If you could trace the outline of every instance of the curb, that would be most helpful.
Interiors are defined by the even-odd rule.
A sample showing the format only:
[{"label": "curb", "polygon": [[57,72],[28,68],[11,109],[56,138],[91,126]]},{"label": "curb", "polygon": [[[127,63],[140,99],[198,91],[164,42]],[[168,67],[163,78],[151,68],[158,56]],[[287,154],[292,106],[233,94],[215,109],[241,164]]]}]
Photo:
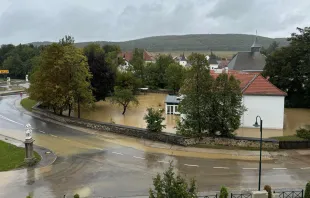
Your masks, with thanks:
[{"label": "curb", "polygon": [[[35,151],[40,155],[41,159],[35,166],[32,167],[34,168],[39,168],[46,167],[51,165],[55,162],[58,157],[52,150],[39,146],[34,144],[34,151]],[[51,152],[49,153],[53,154],[53,159],[47,163],[48,164],[42,165],[40,167],[40,162],[41,162],[43,161],[44,157],[42,156],[40,151],[38,151],[39,149],[46,150],[46,152]],[[0,136],[4,137],[6,139],[10,139],[15,141],[20,142],[24,144],[23,141],[19,140],[15,138],[10,137],[5,135],[0,134]],[[12,172],[14,170],[13,168]],[[9,141],[8,143],[10,143]],[[21,146],[20,148],[22,148]]]}]

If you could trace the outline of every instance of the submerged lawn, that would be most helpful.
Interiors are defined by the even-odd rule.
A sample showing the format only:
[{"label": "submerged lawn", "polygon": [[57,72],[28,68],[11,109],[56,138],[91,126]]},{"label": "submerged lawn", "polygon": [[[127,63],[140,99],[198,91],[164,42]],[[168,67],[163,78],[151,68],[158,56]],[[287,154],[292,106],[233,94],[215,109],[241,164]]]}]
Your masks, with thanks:
[{"label": "submerged lawn", "polygon": [[32,111],[32,107],[37,103],[35,100],[32,100],[28,98],[25,98],[21,100],[21,104],[26,110],[31,111]]},{"label": "submerged lawn", "polygon": [[[0,140],[0,171],[5,171],[18,168],[24,166],[25,150],[24,148],[21,148],[11,144],[5,142]],[[35,151],[34,154],[38,162],[41,158],[40,155],[38,155]]]}]

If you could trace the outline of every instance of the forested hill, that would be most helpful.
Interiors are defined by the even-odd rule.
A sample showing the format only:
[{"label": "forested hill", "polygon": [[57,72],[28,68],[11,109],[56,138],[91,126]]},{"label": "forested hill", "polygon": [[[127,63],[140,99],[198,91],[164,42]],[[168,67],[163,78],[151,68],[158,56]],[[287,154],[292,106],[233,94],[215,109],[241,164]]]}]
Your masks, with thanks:
[{"label": "forested hill", "polygon": [[[210,50],[219,51],[247,51],[253,43],[255,35],[235,34],[196,34],[194,35],[182,35],[160,36],[148,37],[129,41],[119,42],[96,41],[102,45],[107,44],[116,44],[120,46],[123,51],[127,51],[131,50],[135,48],[142,48],[152,52],[171,51],[206,51]],[[268,47],[273,41],[278,41],[281,47],[288,44],[287,38],[271,38],[258,36],[258,43],[264,46],[264,47]],[[79,47],[84,47],[91,42],[81,42],[75,44]],[[38,45],[43,45],[50,44],[50,42],[34,42],[31,44]]]}]

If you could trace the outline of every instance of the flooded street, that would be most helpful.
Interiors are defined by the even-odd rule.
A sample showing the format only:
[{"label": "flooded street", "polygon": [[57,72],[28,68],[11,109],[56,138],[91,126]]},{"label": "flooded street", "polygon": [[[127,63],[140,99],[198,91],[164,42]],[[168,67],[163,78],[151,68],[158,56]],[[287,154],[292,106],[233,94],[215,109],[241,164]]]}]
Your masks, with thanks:
[{"label": "flooded street", "polygon": [[[139,106],[130,106],[126,111],[125,115],[122,115],[123,108],[120,106],[112,104],[108,100],[104,101],[96,102],[96,107],[92,110],[83,110],[81,113],[81,117],[87,119],[98,121],[109,122],[113,122],[116,124],[126,125],[135,127],[146,128],[147,125],[143,118],[146,113],[147,108],[164,109],[165,107],[165,99],[167,94],[148,93],[144,95],[142,94],[137,96],[139,102]],[[174,128],[180,116],[171,115],[167,115],[163,113],[165,120],[163,124],[167,125],[165,130],[163,131],[175,133],[176,129]]]}]

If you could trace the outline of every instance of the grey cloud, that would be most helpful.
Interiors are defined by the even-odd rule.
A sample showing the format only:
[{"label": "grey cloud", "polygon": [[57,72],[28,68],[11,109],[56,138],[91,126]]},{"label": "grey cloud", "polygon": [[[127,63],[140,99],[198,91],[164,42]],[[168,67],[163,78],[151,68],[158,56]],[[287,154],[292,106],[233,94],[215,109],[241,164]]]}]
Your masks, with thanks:
[{"label": "grey cloud", "polygon": [[260,35],[276,37],[287,36],[298,26],[302,27],[306,25],[310,18],[308,11],[310,7],[308,0],[299,0],[295,1],[283,0],[207,0],[136,0],[132,1],[122,0],[56,0],[52,1],[32,0],[23,1],[19,0],[0,0],[0,4],[3,5],[0,9],[0,43],[14,43],[50,40],[55,41],[67,34],[73,35],[77,41],[104,40],[112,40],[116,41],[125,40],[157,35],[182,34],[196,33],[200,34],[209,33],[249,33],[253,34],[257,28]]}]

